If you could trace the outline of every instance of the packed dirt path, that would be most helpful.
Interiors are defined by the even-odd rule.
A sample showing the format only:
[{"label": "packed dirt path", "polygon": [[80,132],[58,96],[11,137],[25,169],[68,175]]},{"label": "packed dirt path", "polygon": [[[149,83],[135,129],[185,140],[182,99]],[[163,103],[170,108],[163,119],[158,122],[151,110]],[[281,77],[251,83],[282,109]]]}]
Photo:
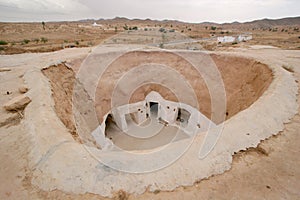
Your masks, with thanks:
[{"label": "packed dirt path", "polygon": [[[195,184],[190,187],[181,187],[171,192],[157,191],[153,193],[147,192],[139,196],[125,194],[121,192],[115,196],[115,199],[223,199],[300,199],[300,159],[299,155],[300,137],[299,133],[300,127],[300,117],[298,108],[298,113],[290,122],[285,125],[285,129],[279,134],[264,141],[256,148],[252,148],[244,152],[238,152],[234,157],[232,168],[223,174],[214,176]],[[69,194],[59,191],[45,192],[31,185],[31,173],[28,166],[27,155],[31,148],[26,138],[22,122],[15,124],[7,125],[0,128],[0,199],[102,199],[106,199],[100,196],[92,194],[77,195]],[[294,74],[298,81],[298,85],[300,88],[300,51],[290,51],[275,49],[260,49],[258,50],[244,50],[236,51],[236,54],[243,54],[252,56],[258,59],[263,59],[270,64],[274,61],[279,61],[294,71]],[[19,83],[6,81],[3,84],[1,76],[1,95],[5,95],[5,89],[10,86],[12,90],[17,90]],[[23,72],[23,68],[13,70],[13,73],[7,73],[8,79],[14,79],[19,80],[20,76]],[[0,99],[2,104],[5,99]],[[299,95],[298,102],[300,102]]]}]

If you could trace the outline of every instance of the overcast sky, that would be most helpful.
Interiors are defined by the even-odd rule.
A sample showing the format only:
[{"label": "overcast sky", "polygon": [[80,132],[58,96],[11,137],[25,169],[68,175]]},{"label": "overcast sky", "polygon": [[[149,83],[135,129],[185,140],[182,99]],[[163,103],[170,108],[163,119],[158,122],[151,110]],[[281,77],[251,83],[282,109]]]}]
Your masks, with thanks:
[{"label": "overcast sky", "polygon": [[0,21],[52,21],[75,20],[91,18],[95,19],[104,18],[113,18],[117,16],[122,17],[147,19],[145,18],[158,19],[174,19],[189,22],[202,22],[206,21],[223,23],[237,21],[242,22],[265,18],[279,18],[293,16],[300,16],[300,0],[222,0],[218,1],[206,0],[0,0]]}]

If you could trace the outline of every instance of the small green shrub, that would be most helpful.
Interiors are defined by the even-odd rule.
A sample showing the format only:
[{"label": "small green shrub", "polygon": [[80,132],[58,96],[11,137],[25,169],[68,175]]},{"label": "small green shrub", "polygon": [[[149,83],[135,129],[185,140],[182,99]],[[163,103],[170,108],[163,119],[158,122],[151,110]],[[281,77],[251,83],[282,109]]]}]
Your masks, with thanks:
[{"label": "small green shrub", "polygon": [[161,192],[161,190],[156,190],[152,193],[157,194]]},{"label": "small green shrub", "polygon": [[0,40],[0,45],[7,45],[8,43],[6,41]]},{"label": "small green shrub", "polygon": [[212,26],[211,25],[211,30],[216,30],[217,28],[218,27]]},{"label": "small green shrub", "polygon": [[165,32],[165,29],[164,28],[160,28],[159,31],[161,32]]},{"label": "small green shrub", "polygon": [[122,28],[125,30],[129,30],[129,28],[126,23],[125,26]]},{"label": "small green shrub", "polygon": [[44,37],[43,37],[39,40],[42,40],[40,41],[44,43],[48,42],[48,39]]},{"label": "small green shrub", "polygon": [[23,41],[24,44],[28,44],[30,41],[31,40],[25,39]]},{"label": "small green shrub", "polygon": [[39,43],[40,40],[37,38],[33,40],[34,42]]}]

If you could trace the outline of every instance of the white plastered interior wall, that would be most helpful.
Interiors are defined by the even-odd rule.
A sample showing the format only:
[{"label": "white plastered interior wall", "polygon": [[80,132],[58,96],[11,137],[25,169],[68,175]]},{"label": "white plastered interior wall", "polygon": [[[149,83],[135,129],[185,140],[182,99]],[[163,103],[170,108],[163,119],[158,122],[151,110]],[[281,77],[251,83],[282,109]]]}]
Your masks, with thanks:
[{"label": "white plastered interior wall", "polygon": [[[116,123],[119,128],[124,132],[128,132],[128,126],[126,118],[126,114],[138,113],[140,123],[144,122],[150,114],[150,102],[157,102],[159,106],[158,107],[157,119],[165,121],[168,125],[175,126],[182,129],[186,133],[190,136],[207,131],[209,127],[215,127],[216,125],[204,115],[199,111],[195,108],[186,104],[178,102],[174,102],[165,100],[159,93],[152,91],[146,97],[144,101],[139,102],[125,105],[113,108],[111,112]],[[105,137],[105,129],[107,114],[104,118],[105,120],[92,133],[98,145],[102,147],[107,149],[108,146],[112,145],[111,141],[108,141]],[[178,116],[178,109],[184,109],[191,114],[185,127],[175,124]]]}]

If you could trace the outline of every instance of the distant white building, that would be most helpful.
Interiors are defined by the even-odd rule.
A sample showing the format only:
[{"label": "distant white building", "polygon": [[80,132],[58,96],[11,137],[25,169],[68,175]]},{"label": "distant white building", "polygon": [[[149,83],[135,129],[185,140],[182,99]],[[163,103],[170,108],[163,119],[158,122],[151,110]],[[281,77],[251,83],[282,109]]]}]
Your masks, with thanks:
[{"label": "distant white building", "polygon": [[95,21],[92,26],[97,27],[101,27],[103,26],[99,24],[98,25]]},{"label": "distant white building", "polygon": [[245,35],[239,35],[237,39],[238,43],[239,42],[247,41],[252,39],[252,35],[247,35],[243,34]]},{"label": "distant white building", "polygon": [[240,42],[247,41],[252,39],[252,34],[240,34],[242,35],[234,36],[228,36],[218,37],[217,40],[218,42],[223,43],[227,43]]},{"label": "distant white building", "polygon": [[218,37],[217,40],[218,42],[225,43],[231,43],[235,41],[236,39],[236,37],[230,36],[224,36],[222,37]]}]

